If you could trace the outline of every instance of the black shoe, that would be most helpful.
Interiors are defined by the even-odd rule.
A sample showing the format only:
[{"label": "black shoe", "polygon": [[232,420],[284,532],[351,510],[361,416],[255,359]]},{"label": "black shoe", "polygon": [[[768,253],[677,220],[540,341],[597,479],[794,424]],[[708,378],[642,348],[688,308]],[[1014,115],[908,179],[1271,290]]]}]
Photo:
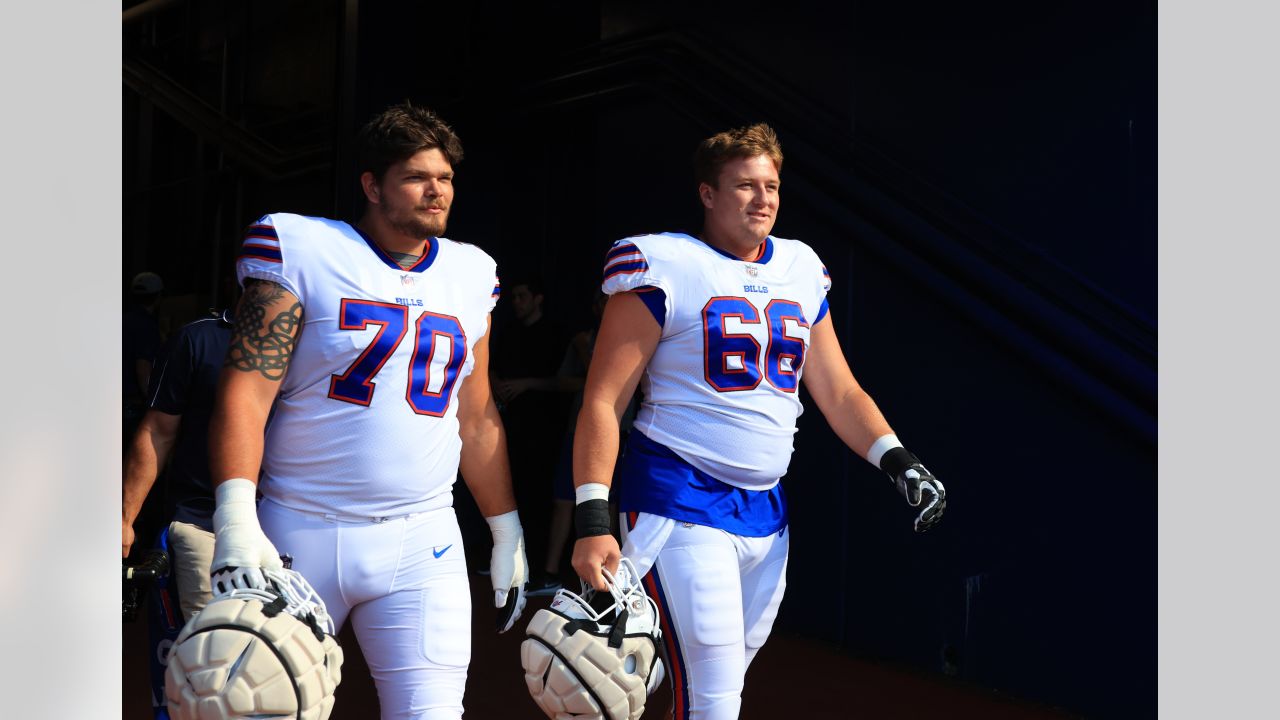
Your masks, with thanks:
[{"label": "black shoe", "polygon": [[554,575],[548,574],[543,574],[538,577],[533,578],[528,582],[525,594],[528,597],[533,597],[552,596],[563,587],[562,583]]}]

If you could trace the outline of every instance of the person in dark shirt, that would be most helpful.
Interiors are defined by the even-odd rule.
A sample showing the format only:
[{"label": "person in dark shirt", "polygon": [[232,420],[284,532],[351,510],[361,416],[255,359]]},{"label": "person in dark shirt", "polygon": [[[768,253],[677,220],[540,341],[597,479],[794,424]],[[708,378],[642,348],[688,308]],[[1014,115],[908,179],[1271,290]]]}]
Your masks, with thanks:
[{"label": "person in dark shirt", "polygon": [[165,516],[170,518],[169,540],[181,609],[186,620],[208,603],[211,594],[210,571],[214,542],[212,521],[215,504],[209,469],[208,432],[218,377],[229,345],[232,325],[229,310],[183,326],[167,344],[151,371],[148,406],[132,439],[124,469],[122,521],[122,557],[128,557],[135,540],[134,524],[143,504],[162,469],[165,473]]},{"label": "person in dark shirt", "polygon": [[156,314],[164,286],[160,276],[151,272],[140,272],[132,280],[130,286],[130,302],[122,316],[122,388],[124,415],[124,436],[128,442],[146,408],[145,392],[148,386],[150,369],[162,345],[163,340]]},{"label": "person in dark shirt", "polygon": [[541,282],[537,278],[518,279],[508,292],[514,318],[500,328],[500,335],[495,332],[491,374],[494,378],[495,395],[507,410],[515,409],[518,416],[526,412],[536,412],[539,405],[550,398],[549,393],[557,393],[559,389],[556,376],[567,344],[566,331],[556,321],[543,313],[544,294]]},{"label": "person in dark shirt", "polygon": [[[561,569],[567,559],[564,551],[572,530],[575,501],[572,460],[575,422],[583,400],[583,390],[600,323],[608,296],[596,288],[590,303],[593,320],[591,326],[576,333],[571,339],[558,373],[561,389],[572,394],[567,424],[553,481],[553,503],[547,551],[545,556],[544,571],[546,577],[573,577],[572,571],[565,575]],[[620,454],[626,448],[625,440],[634,422],[640,395],[638,390],[620,417]],[[616,494],[621,486],[615,472],[610,496],[611,514],[616,521]]]},{"label": "person in dark shirt", "polygon": [[[531,509],[525,519],[528,557],[541,558],[547,550],[553,495],[552,484],[573,387],[566,387],[558,375],[568,341],[567,333],[561,325],[543,312],[544,289],[539,277],[527,276],[517,278],[504,287],[503,297],[509,299],[514,319],[494,331],[490,372],[495,396],[499,404],[507,434],[514,487],[518,506]],[[559,578],[531,567],[528,596],[535,597],[554,593],[560,586]]]}]

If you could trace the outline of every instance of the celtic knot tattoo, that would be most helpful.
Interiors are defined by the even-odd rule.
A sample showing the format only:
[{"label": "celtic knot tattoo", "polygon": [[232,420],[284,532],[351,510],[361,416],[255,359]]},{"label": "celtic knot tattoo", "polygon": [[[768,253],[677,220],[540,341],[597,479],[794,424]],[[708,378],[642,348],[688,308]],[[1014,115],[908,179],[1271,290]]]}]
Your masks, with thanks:
[{"label": "celtic knot tattoo", "polygon": [[257,372],[271,380],[281,380],[285,375],[301,323],[302,307],[298,302],[267,320],[268,309],[284,296],[284,288],[277,283],[260,280],[247,280],[245,286],[245,293],[237,309],[230,346],[223,366],[246,372]]}]

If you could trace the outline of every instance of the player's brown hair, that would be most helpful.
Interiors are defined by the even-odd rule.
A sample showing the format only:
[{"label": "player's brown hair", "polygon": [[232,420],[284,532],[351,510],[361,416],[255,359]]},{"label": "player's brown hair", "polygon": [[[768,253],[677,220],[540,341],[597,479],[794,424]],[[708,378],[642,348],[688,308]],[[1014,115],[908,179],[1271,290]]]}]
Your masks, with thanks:
[{"label": "player's brown hair", "polygon": [[694,155],[695,180],[716,187],[721,169],[730,160],[766,155],[773,161],[778,171],[782,169],[783,156],[780,143],[773,129],[765,123],[757,123],[752,125],[728,130],[712,136],[702,141]]},{"label": "player's brown hair", "polygon": [[370,172],[380,180],[391,165],[409,158],[423,150],[438,148],[453,167],[458,165],[464,156],[461,142],[452,129],[432,111],[405,101],[389,107],[371,119],[360,131],[357,137],[359,172]]}]

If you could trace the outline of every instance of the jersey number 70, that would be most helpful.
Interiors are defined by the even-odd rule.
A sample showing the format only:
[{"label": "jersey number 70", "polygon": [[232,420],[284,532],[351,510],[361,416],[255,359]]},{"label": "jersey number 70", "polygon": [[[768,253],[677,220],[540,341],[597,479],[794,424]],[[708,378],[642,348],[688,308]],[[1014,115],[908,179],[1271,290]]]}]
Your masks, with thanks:
[{"label": "jersey number 70", "polygon": [[764,352],[764,368],[762,373],[760,344],[750,333],[732,333],[727,331],[726,320],[734,317],[744,324],[760,324],[760,315],[754,305],[742,297],[722,296],[711,298],[702,310],[704,338],[704,376],[709,385],[720,392],[752,390],[760,384],[762,374],[772,386],[784,392],[796,393],[800,370],[804,362],[806,346],[803,338],[787,334],[787,320],[791,321],[798,327],[808,329],[809,325],[799,304],[791,300],[772,299],[764,309],[769,341]]},{"label": "jersey number 70", "polygon": [[[416,414],[441,417],[445,414],[467,354],[466,335],[456,317],[424,311],[415,322],[414,349],[410,362],[406,400]],[[376,386],[373,379],[403,340],[408,331],[408,307],[396,304],[345,298],[341,301],[339,327],[343,330],[361,331],[374,324],[379,328],[373,340],[342,375],[331,375],[329,398],[366,406],[370,405]],[[432,365],[437,353],[445,353],[443,373],[432,382]]]}]

